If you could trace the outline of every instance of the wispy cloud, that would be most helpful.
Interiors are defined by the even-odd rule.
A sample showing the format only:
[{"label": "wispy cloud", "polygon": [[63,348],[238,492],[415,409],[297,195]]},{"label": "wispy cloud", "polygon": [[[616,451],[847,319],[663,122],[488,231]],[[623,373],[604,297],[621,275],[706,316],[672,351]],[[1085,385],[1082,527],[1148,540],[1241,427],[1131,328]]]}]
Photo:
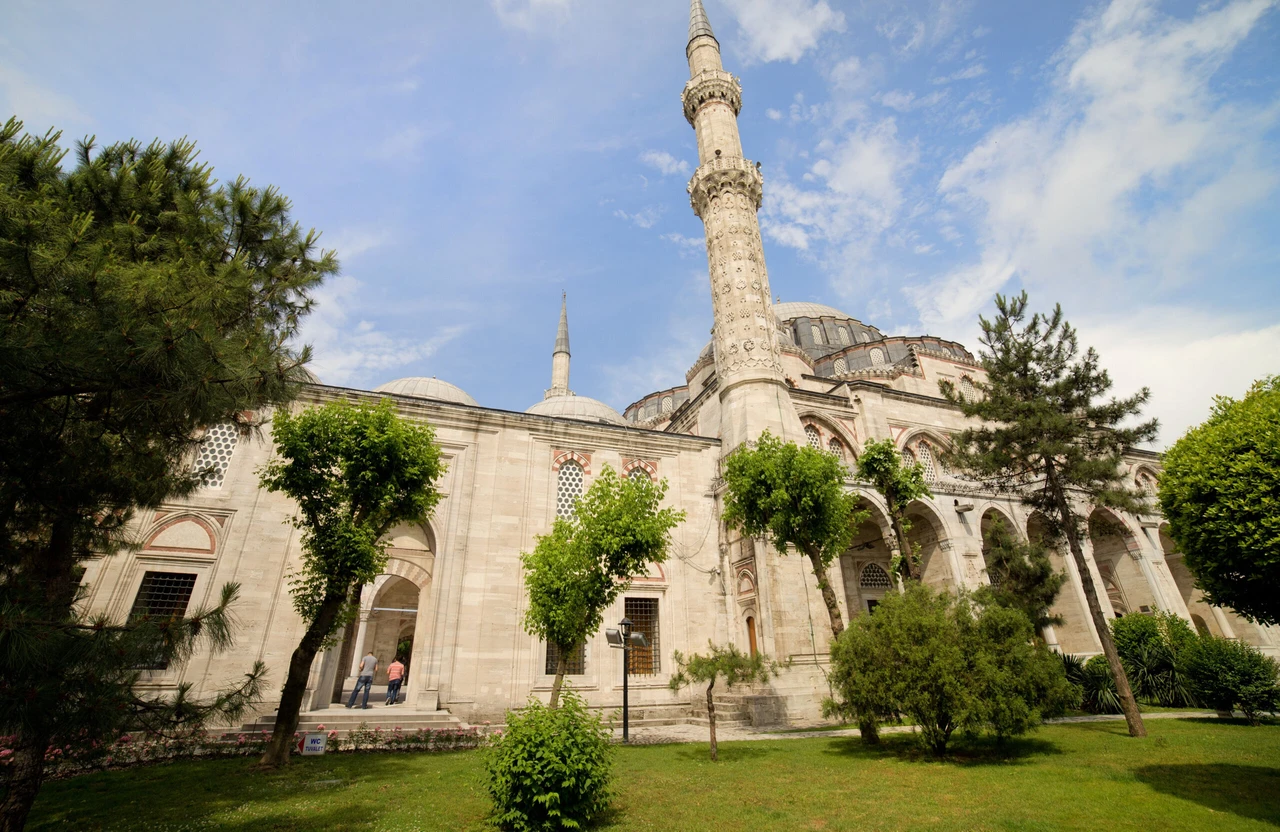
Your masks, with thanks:
[{"label": "wispy cloud", "polygon": [[936,85],[948,84],[956,81],[973,79],[984,75],[987,71],[985,66],[981,63],[975,63],[948,75],[933,78],[932,83]]},{"label": "wispy cloud", "polygon": [[647,206],[636,212],[632,213],[620,209],[614,210],[614,216],[632,223],[638,227],[645,229],[652,228],[658,221],[664,212],[664,209],[658,206]]},{"label": "wispy cloud", "polygon": [[392,238],[391,232],[384,228],[354,227],[339,230],[323,236],[321,242],[322,248],[336,251],[341,262],[345,265],[358,258],[363,254],[386,245]]},{"label": "wispy cloud", "polygon": [[640,161],[667,176],[677,174],[683,176],[688,176],[691,170],[688,161],[675,158],[670,152],[650,150],[640,154]]},{"label": "wispy cloud", "polygon": [[909,91],[893,90],[880,95],[879,100],[882,105],[899,112],[906,113],[917,109],[934,107],[946,99],[947,95],[946,91],[935,91],[925,96],[917,97],[915,93]]},{"label": "wispy cloud", "polygon": [[807,52],[816,47],[819,39],[824,33],[844,31],[845,15],[832,9],[826,0],[726,0],[727,5],[735,15],[741,31],[743,52],[748,60],[797,62]]}]

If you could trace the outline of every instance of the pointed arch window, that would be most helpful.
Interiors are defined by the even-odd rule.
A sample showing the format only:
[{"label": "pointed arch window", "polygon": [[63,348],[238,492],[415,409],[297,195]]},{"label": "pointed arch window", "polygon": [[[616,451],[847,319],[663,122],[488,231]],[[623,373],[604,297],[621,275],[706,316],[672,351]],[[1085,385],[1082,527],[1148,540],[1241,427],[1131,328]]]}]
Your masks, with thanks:
[{"label": "pointed arch window", "polygon": [[877,347],[871,349],[870,354],[871,362],[873,366],[883,366],[886,362],[886,357],[883,349]]},{"label": "pointed arch window", "polygon": [[908,468],[915,466],[917,463],[916,455],[908,448],[903,448],[901,452],[902,465]]},{"label": "pointed arch window", "polygon": [[576,500],[583,495],[585,480],[583,467],[575,461],[569,460],[563,463],[558,472],[557,495],[557,515],[561,517],[573,517],[576,513]]},{"label": "pointed arch window", "polygon": [[815,449],[821,450],[821,435],[817,428],[812,425],[805,425],[804,432],[809,446]]},{"label": "pointed arch window", "polygon": [[892,588],[892,582],[888,573],[883,567],[875,563],[869,563],[862,570],[860,578],[860,587],[864,589],[885,590]]},{"label": "pointed arch window", "polygon": [[828,444],[828,450],[843,462],[847,459],[844,444],[837,438],[832,438]]},{"label": "pointed arch window", "polygon": [[976,401],[976,390],[973,384],[972,379],[968,376],[962,376],[960,382],[960,390],[962,398],[966,401],[971,402]]},{"label": "pointed arch window", "polygon": [[930,446],[927,442],[921,441],[917,446],[917,455],[923,470],[924,479],[928,482],[935,482],[937,477],[937,470],[932,450]]},{"label": "pointed arch window", "polygon": [[637,465],[628,472],[626,476],[630,479],[637,480],[646,480],[652,482],[652,477],[649,473],[643,466]]}]

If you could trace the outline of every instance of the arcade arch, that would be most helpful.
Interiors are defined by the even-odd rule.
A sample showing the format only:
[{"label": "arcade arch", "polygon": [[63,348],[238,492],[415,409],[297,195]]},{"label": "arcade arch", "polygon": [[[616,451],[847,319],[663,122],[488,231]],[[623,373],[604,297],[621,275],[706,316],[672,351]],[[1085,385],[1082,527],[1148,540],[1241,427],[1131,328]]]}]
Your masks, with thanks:
[{"label": "arcade arch", "polygon": [[1141,546],[1132,532],[1122,520],[1109,510],[1098,508],[1089,515],[1088,528],[1095,563],[1116,618],[1131,613],[1156,611],[1159,606],[1137,560]]},{"label": "arcade arch", "polygon": [[991,564],[989,558],[991,547],[989,536],[993,528],[997,523],[1001,524],[1013,535],[1017,536],[1017,527],[1006,513],[994,507],[989,507],[982,514],[979,527],[984,570],[988,578],[988,582],[995,585],[998,580],[991,570]]},{"label": "arcade arch", "polygon": [[921,501],[916,501],[908,506],[906,517],[911,526],[907,534],[908,543],[919,548],[922,583],[935,589],[957,586],[957,582],[945,543],[946,539],[945,528],[932,507]]},{"label": "arcade arch", "polygon": [[[887,543],[888,520],[877,506],[863,498],[860,506],[870,510],[870,517],[859,526],[849,547],[841,558],[841,574],[843,578],[846,602],[851,618],[868,611],[875,606],[893,584],[890,572],[891,550]],[[878,570],[867,571],[868,565],[875,565]],[[880,573],[889,577],[880,578]]]}]

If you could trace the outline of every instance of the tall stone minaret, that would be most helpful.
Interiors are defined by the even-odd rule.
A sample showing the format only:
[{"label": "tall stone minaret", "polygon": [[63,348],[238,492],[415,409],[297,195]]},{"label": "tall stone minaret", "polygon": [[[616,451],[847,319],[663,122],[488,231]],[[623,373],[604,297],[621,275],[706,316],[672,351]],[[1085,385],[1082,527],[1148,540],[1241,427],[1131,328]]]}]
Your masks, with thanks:
[{"label": "tall stone minaret", "polygon": [[545,392],[544,398],[548,399],[557,396],[571,395],[569,385],[570,373],[570,353],[567,314],[567,295],[562,295],[562,307],[553,355],[552,378],[551,388]]},{"label": "tall stone minaret", "polygon": [[737,79],[723,70],[720,50],[701,0],[692,0],[689,39],[686,51],[691,74],[682,96],[685,116],[696,131],[700,165],[689,183],[692,207],[705,226],[714,312],[713,334],[721,411],[721,438],[726,452],[768,430],[785,439],[802,440],[802,430],[785,384],[757,213],[763,198],[763,178],[757,166],[743,157],[737,122],[741,106],[741,87]]}]

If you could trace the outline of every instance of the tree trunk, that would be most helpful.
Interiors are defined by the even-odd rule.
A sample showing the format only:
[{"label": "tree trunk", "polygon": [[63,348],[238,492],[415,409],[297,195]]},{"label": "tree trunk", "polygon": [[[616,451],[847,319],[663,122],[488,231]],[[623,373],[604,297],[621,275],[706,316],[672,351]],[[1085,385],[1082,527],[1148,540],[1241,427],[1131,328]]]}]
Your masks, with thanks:
[{"label": "tree trunk", "polygon": [[549,706],[552,709],[557,709],[564,679],[567,672],[569,651],[558,645],[557,646],[557,656],[556,673],[552,688]]},{"label": "tree trunk", "polygon": [[1067,501],[1066,495],[1057,482],[1051,467],[1047,476],[1047,484],[1052,490],[1068,545],[1079,574],[1089,610],[1115,683],[1130,735],[1134,737],[1145,737],[1147,733],[1134,696],[1110,632],[1109,624],[1101,607],[1098,595],[1085,559],[1074,517]]},{"label": "tree trunk", "polygon": [[875,720],[868,717],[861,717],[859,720],[859,729],[861,738],[866,745],[880,745],[880,738]]},{"label": "tree trunk", "polygon": [[298,725],[301,706],[312,664],[316,655],[331,632],[336,621],[347,601],[347,594],[337,595],[327,595],[321,603],[318,614],[312,622],[292,655],[277,714],[272,738],[260,762],[264,766],[277,767],[288,763],[293,737]]},{"label": "tree trunk", "polygon": [[45,757],[49,740],[43,736],[21,737],[14,750],[5,780],[6,792],[0,807],[0,832],[22,832],[29,814],[43,782]]},{"label": "tree trunk", "polygon": [[829,615],[833,638],[838,638],[844,629],[843,619],[838,604],[837,598],[828,580],[826,566],[822,563],[821,553],[811,544],[803,547],[809,558],[820,590]]},{"label": "tree trunk", "polygon": [[713,697],[713,690],[715,682],[714,675],[707,687],[706,694],[709,724],[710,742],[710,757],[713,762],[718,760],[718,751],[716,733],[716,720],[715,707]]},{"label": "tree trunk", "polygon": [[914,553],[909,541],[900,515],[902,510],[895,499],[887,499],[887,504],[892,530],[896,540],[900,555],[903,560],[907,573],[905,577],[909,580],[920,581],[919,565],[915,563]]}]

